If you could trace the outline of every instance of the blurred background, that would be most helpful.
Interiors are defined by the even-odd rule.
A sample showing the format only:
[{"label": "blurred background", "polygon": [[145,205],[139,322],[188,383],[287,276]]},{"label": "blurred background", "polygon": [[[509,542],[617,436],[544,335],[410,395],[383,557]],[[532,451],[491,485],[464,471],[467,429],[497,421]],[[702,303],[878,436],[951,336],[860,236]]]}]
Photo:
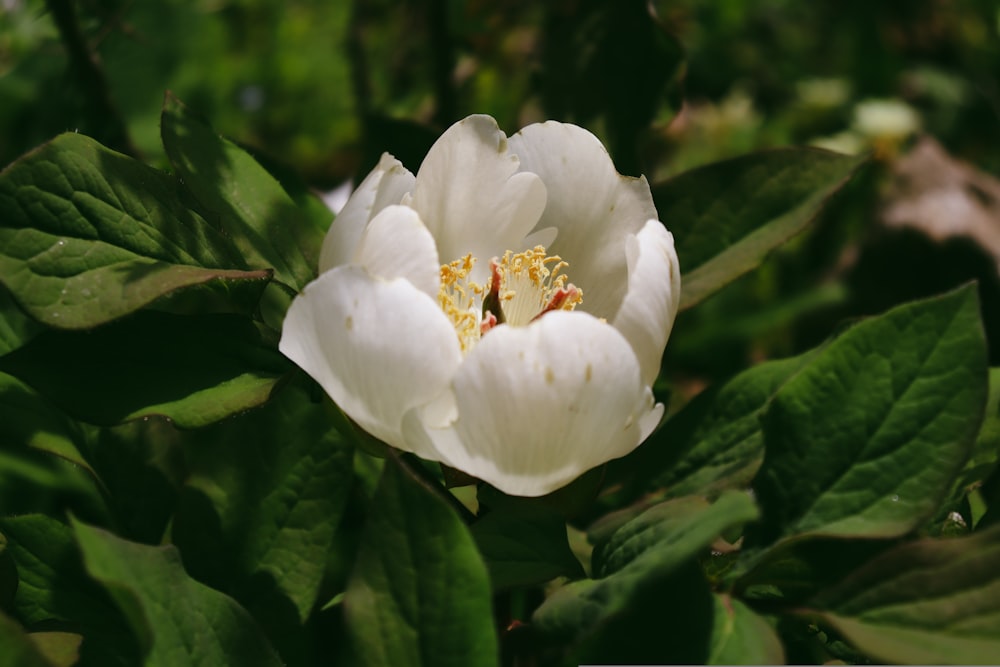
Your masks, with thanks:
[{"label": "blurred background", "polygon": [[644,173],[654,184],[682,171],[751,151],[785,145],[812,145],[847,153],[872,153],[871,162],[811,228],[754,272],[680,318],[665,362],[671,386],[689,393],[756,360],[792,354],[819,343],[845,321],[975,279],[979,279],[994,366],[1000,362],[1000,180],[1000,7],[995,0],[664,0],[646,3],[641,0],[296,0],[0,0],[0,163],[5,164],[62,131],[79,131],[155,165],[167,167],[159,139],[159,114],[165,89],[170,89],[222,133],[249,147],[272,168],[290,170],[321,191],[363,176],[383,150],[390,150],[414,171],[427,148],[448,124],[470,113],[491,113],[509,134],[530,122],[551,118],[582,124],[603,138],[622,173]]}]

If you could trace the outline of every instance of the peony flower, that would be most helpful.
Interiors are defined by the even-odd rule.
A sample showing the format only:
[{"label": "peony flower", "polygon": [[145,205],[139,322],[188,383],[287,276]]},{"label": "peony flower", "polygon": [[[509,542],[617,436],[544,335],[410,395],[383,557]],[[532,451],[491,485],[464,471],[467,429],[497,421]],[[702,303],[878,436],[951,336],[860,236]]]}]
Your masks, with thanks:
[{"label": "peony flower", "polygon": [[415,177],[388,153],[358,187],[333,223],[321,251],[320,274],[293,302],[285,319],[279,349],[316,380],[344,412],[363,429],[392,446],[453,467],[513,495],[539,496],[560,488],[588,470],[634,450],[658,424],[663,411],[651,391],[679,302],[680,274],[672,236],[659,221],[646,180],[619,176],[599,139],[580,127],[554,122],[530,125],[508,139],[491,117],[471,116],[449,128],[430,150]]}]

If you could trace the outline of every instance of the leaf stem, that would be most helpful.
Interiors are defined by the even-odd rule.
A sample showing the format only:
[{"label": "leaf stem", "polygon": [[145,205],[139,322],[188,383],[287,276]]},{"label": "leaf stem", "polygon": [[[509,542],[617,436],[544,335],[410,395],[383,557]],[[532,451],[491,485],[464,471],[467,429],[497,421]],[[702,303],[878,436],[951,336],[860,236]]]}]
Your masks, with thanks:
[{"label": "leaf stem", "polygon": [[68,55],[71,69],[78,78],[85,103],[87,118],[92,127],[86,128],[88,133],[93,133],[94,137],[112,149],[137,157],[139,152],[131,140],[125,123],[112,102],[110,87],[101,67],[98,55],[89,49],[81,31],[76,9],[72,0],[46,0],[46,5],[52,16]]}]

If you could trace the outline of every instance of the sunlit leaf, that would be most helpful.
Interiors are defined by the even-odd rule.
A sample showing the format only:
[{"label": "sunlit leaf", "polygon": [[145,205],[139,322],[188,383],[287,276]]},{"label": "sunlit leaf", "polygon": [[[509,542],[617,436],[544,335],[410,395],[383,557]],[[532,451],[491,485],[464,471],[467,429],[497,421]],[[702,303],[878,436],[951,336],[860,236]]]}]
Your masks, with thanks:
[{"label": "sunlit leaf", "polygon": [[113,320],[181,290],[211,283],[224,292],[241,291],[238,301],[252,303],[272,276],[266,265],[248,271],[228,238],[204,220],[186,200],[175,178],[106,148],[86,136],[71,133],[61,135],[7,167],[0,176],[0,281],[12,292],[18,304],[34,318],[50,326],[73,329],[90,328]]},{"label": "sunlit leaf", "polygon": [[987,395],[986,351],[975,286],[968,286],[945,295],[901,306],[857,325],[831,343],[777,392],[763,418],[766,455],[754,485],[765,521],[756,535],[755,544],[788,536],[895,537],[911,531],[934,512],[968,458],[979,429]]}]

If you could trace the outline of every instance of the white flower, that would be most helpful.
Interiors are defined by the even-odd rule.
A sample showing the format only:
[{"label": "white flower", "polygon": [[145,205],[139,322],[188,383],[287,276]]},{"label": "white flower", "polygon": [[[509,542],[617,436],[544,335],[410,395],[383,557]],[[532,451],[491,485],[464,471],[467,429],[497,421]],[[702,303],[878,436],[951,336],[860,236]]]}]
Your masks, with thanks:
[{"label": "white flower", "polygon": [[581,127],[553,122],[531,125],[508,139],[489,116],[472,116],[452,126],[432,147],[415,177],[387,153],[355,191],[331,227],[321,252],[319,277],[295,299],[284,321],[280,350],[313,377],[354,422],[388,444],[466,472],[510,494],[536,497],[558,489],[589,469],[634,450],[658,424],[664,407],[654,403],[651,390],[679,302],[680,276],[672,236],[658,220],[646,180],[619,176],[601,142]]}]

